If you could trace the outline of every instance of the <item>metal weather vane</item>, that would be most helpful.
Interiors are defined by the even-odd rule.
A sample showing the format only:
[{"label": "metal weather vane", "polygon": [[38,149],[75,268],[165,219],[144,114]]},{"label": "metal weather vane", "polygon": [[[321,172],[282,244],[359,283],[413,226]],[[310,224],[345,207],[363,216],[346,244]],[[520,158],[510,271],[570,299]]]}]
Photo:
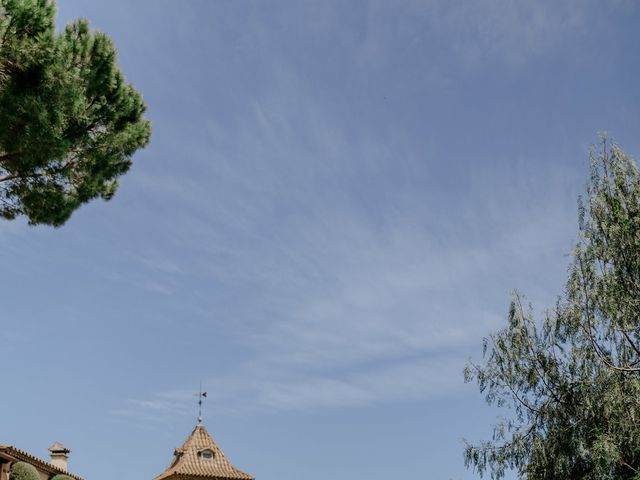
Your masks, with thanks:
[{"label": "metal weather vane", "polygon": [[203,398],[207,398],[207,391],[203,392],[202,389],[202,382],[200,382],[200,388],[199,393],[194,393],[193,395],[198,397],[199,398],[198,403],[198,424],[202,424],[202,402]]}]

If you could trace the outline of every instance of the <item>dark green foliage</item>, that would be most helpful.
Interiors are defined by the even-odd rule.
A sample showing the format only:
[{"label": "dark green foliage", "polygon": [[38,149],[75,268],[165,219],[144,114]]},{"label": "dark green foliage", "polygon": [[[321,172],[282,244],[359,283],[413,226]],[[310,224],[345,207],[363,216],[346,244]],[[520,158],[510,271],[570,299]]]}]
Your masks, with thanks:
[{"label": "dark green foliage", "polygon": [[10,475],[11,480],[39,480],[39,475],[35,467],[27,463],[23,462],[15,462],[11,467]]},{"label": "dark green foliage", "polygon": [[592,154],[592,171],[586,204],[579,207],[580,241],[575,248],[564,294],[540,324],[533,319],[530,307],[524,309],[522,297],[516,292],[508,314],[508,325],[485,340],[485,360],[483,365],[469,365],[464,373],[467,381],[476,380],[488,403],[510,408],[511,416],[495,427],[492,440],[476,445],[467,445],[465,461],[482,474],[490,473],[492,478],[502,478],[506,469],[513,468],[526,479],[640,479],[640,173],[634,163],[616,146],[608,149],[605,140],[602,155]]},{"label": "dark green foliage", "polygon": [[73,478],[67,475],[62,474],[58,474],[54,476],[49,480],[74,480]]},{"label": "dark green foliage", "polygon": [[62,225],[79,206],[96,197],[111,199],[117,187],[117,178],[129,170],[133,153],[148,143],[150,136],[150,123],[142,117],[146,107],[139,93],[126,83],[117,65],[115,47],[105,34],[90,31],[86,20],[78,20],[66,27],[60,35],[55,34],[55,3],[50,0],[0,0],[0,215],[8,219],[25,214],[31,224]]}]

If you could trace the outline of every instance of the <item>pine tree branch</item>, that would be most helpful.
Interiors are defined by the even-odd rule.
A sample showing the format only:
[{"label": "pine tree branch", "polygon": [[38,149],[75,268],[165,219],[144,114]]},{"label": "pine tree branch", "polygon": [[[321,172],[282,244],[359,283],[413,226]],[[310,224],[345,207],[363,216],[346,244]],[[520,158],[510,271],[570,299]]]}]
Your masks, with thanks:
[{"label": "pine tree branch", "polygon": [[62,173],[66,170],[75,166],[79,164],[78,160],[68,162],[64,165],[58,168],[41,172],[36,172],[29,174],[13,174],[5,176],[0,178],[0,183],[21,178],[25,179],[30,178],[38,178],[46,176],[50,176]]}]

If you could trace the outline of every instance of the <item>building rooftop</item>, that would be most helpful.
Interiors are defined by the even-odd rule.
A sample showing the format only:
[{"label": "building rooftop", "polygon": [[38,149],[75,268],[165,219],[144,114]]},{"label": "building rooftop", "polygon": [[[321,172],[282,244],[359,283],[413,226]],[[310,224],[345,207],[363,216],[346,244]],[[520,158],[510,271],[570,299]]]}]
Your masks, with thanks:
[{"label": "building rooftop", "polygon": [[56,466],[33,455],[25,451],[10,445],[4,445],[0,444],[0,456],[8,457],[31,464],[52,475],[59,474],[63,474],[71,477],[76,480],[83,480],[81,476],[76,475]]},{"label": "building rooftop", "polygon": [[198,423],[181,448],[177,448],[174,453],[174,458],[170,466],[162,473],[154,478],[154,480],[161,480],[173,478],[180,478],[197,477],[213,479],[231,479],[254,480],[252,476],[234,467],[229,461],[202,424]]}]

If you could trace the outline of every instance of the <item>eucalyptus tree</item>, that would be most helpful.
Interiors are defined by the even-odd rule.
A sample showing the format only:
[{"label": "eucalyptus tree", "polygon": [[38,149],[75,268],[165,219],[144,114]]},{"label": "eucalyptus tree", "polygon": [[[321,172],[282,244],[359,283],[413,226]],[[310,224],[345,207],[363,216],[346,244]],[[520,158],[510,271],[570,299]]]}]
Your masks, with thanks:
[{"label": "eucalyptus tree", "polygon": [[494,427],[492,439],[474,445],[466,443],[465,462],[483,476],[488,474],[495,479],[502,478],[508,469],[516,470],[520,476],[529,480],[566,478],[579,479],[640,479],[640,173],[634,162],[617,146],[608,147],[604,139],[602,152],[591,154],[591,177],[584,201],[579,201],[579,240],[574,249],[565,290],[554,307],[538,322],[519,293],[515,292],[510,306],[507,325],[484,340],[484,361],[480,364],[469,364],[465,371],[466,381],[476,381],[487,402],[509,410],[508,415]]},{"label": "eucalyptus tree", "polygon": [[116,61],[116,50],[108,35],[90,30],[86,20],[77,20],[57,34],[55,24],[55,2],[51,0],[0,0],[0,215],[7,219],[25,215],[31,224],[62,225],[79,206],[95,198],[111,199],[116,190],[118,177],[129,170],[133,153],[147,144],[150,138],[150,123],[143,117],[146,107],[140,94],[125,81]]}]

